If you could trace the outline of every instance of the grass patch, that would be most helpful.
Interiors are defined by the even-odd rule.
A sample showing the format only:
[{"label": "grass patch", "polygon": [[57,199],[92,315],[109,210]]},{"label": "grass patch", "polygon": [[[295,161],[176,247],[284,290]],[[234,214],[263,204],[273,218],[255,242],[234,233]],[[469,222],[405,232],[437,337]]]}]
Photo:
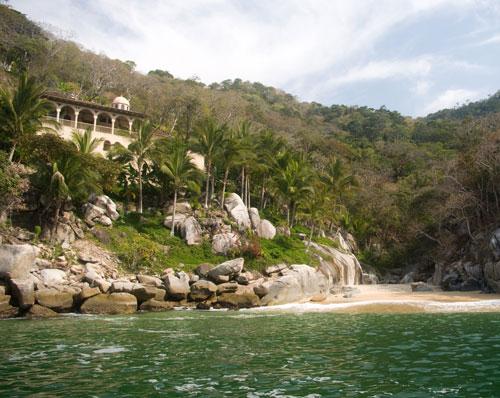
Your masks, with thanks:
[{"label": "grass patch", "polygon": [[170,230],[162,225],[163,217],[154,215],[142,215],[131,213],[119,219],[111,229],[96,227],[106,230],[110,236],[110,243],[103,245],[116,254],[122,263],[122,268],[128,272],[160,273],[166,268],[170,267],[181,270],[190,271],[200,264],[205,262],[217,264],[226,260],[223,256],[212,254],[210,241],[198,246],[189,246],[180,238],[176,236],[170,236]]}]

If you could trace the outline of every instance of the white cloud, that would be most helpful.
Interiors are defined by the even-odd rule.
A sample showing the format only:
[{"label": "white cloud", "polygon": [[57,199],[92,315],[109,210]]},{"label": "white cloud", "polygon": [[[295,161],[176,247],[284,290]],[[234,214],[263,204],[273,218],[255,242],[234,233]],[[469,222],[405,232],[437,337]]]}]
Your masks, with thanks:
[{"label": "white cloud", "polygon": [[414,87],[412,87],[411,91],[415,94],[419,96],[425,96],[429,91],[433,84],[430,81],[426,80],[421,80],[417,81]]},{"label": "white cloud", "polygon": [[478,91],[463,89],[448,89],[440,94],[430,103],[424,108],[423,115],[435,112],[442,109],[451,108],[461,105],[467,102],[476,100],[481,97],[482,93]]}]

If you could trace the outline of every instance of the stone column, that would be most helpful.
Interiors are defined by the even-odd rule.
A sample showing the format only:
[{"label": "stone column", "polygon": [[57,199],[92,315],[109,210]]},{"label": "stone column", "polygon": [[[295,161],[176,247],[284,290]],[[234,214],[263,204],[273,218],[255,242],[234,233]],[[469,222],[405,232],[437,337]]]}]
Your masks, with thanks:
[{"label": "stone column", "polygon": [[58,106],[56,109],[56,121],[58,122],[60,121],[60,117],[61,107]]},{"label": "stone column", "polygon": [[93,130],[94,134],[96,132],[96,128],[98,116],[97,114],[94,114],[94,119]]},{"label": "stone column", "polygon": [[132,131],[133,119],[129,119],[129,135],[131,135]]},{"label": "stone column", "polygon": [[114,128],[116,117],[112,117],[112,121],[111,134],[114,135]]},{"label": "stone column", "polygon": [[77,128],[79,111],[75,111],[75,121],[74,126],[75,130]]}]

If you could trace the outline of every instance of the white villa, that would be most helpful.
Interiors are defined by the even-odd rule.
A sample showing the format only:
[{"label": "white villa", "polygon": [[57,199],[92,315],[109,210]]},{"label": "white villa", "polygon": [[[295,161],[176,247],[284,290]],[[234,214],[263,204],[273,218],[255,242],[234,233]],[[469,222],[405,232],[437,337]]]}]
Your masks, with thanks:
[{"label": "white villa", "polygon": [[[130,102],[125,98],[121,96],[115,98],[110,106],[106,106],[86,101],[77,100],[59,93],[47,93],[42,96],[54,105],[53,109],[46,118],[56,120],[59,124],[58,132],[65,140],[71,140],[74,131],[83,132],[88,129],[90,129],[94,138],[102,138],[103,142],[95,152],[105,154],[113,144],[119,143],[126,147],[130,144],[134,136],[137,124],[146,117],[143,113],[135,112],[130,110]],[[201,170],[205,169],[204,161],[204,157],[198,153],[190,152],[192,163]]]},{"label": "white villa", "polygon": [[115,98],[110,106],[106,106],[90,102],[78,100],[63,95],[58,93],[47,93],[43,96],[55,106],[47,118],[54,119],[60,124],[59,133],[63,138],[69,140],[75,130],[81,132],[90,129],[93,133],[93,137],[98,138],[102,138],[103,142],[97,151],[101,153],[108,151],[113,144],[119,143],[126,147],[129,145],[134,135],[134,129],[140,121],[144,119],[145,115],[141,113],[130,111],[130,102],[125,98],[121,96]]}]

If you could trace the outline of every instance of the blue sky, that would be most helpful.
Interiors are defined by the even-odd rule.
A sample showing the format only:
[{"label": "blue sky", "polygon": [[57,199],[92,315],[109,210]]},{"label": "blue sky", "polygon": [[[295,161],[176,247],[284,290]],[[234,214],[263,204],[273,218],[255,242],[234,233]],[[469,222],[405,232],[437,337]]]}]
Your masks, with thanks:
[{"label": "blue sky", "polygon": [[205,83],[240,78],[278,87],[306,101],[315,101],[328,105],[335,104],[364,105],[377,108],[383,105],[407,115],[418,116],[444,108],[486,97],[500,89],[500,1],[490,0],[207,0],[11,0],[9,4],[62,37],[76,41],[91,50],[124,60],[135,60],[139,70],[164,69],[181,78],[197,77]]}]

